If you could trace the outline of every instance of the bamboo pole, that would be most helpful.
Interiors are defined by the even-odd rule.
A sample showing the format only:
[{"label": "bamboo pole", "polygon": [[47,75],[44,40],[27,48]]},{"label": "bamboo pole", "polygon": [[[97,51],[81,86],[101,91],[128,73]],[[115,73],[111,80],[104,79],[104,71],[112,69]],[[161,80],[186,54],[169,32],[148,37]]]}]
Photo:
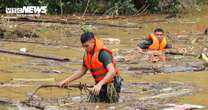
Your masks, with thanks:
[{"label": "bamboo pole", "polygon": [[26,52],[25,53],[23,52],[14,51],[10,50],[0,49],[0,53],[5,53],[9,54],[18,55],[30,57],[39,58],[43,59],[52,60],[64,62],[69,62],[70,60],[71,59],[65,58],[55,57],[49,56],[45,56],[37,54]]},{"label": "bamboo pole", "polygon": [[21,78],[12,78],[13,81],[29,81],[33,82],[40,81],[51,82],[55,81],[55,78],[50,78],[42,79],[44,78],[40,79],[35,79]]}]

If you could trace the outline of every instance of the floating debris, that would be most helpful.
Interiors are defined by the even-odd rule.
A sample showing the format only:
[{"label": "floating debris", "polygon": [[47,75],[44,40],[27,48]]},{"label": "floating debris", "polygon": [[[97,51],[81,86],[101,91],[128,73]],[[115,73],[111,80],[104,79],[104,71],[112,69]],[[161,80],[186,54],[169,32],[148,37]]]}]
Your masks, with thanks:
[{"label": "floating debris", "polygon": [[74,102],[81,102],[82,100],[83,99],[79,96],[75,96],[71,97],[71,100]]},{"label": "floating debris", "polygon": [[[20,29],[10,30],[12,29],[7,30],[9,29],[4,29],[0,28],[0,38],[10,39],[23,38],[39,38],[39,35],[34,32],[30,30]],[[10,24],[9,28],[13,28],[12,24],[11,26]],[[15,25],[14,27],[16,28]]]},{"label": "floating debris", "polygon": [[161,72],[169,73],[176,72],[184,72],[195,71],[200,70],[202,69],[198,67],[197,69],[197,67],[189,66],[176,66],[172,67],[162,67],[158,70]]},{"label": "floating debris", "polygon": [[19,51],[24,53],[28,51],[27,48],[20,48]]},{"label": "floating debris", "polygon": [[114,38],[102,38],[102,39],[104,42],[104,44],[111,45],[116,45],[120,44],[121,40],[120,42],[120,39]]},{"label": "floating debris", "polygon": [[59,74],[65,73],[59,70],[44,70],[40,72],[45,73],[51,73],[54,74],[52,73]]},{"label": "floating debris", "polygon": [[173,104],[165,104],[170,108],[165,108],[161,110],[191,110],[195,109],[193,110],[198,109],[202,109],[206,107],[199,105],[185,104],[181,105]]},{"label": "floating debris", "polygon": [[202,52],[201,56],[204,61],[206,61],[207,64],[208,62],[208,57],[203,53]]},{"label": "floating debris", "polygon": [[128,69],[128,71],[135,71],[137,74],[142,73],[140,74],[144,73],[142,74],[147,73],[169,73],[178,72],[182,72],[197,71],[201,71],[205,70],[205,66],[202,64],[198,64],[200,65],[180,65],[176,66],[162,67],[131,67],[131,65]]}]

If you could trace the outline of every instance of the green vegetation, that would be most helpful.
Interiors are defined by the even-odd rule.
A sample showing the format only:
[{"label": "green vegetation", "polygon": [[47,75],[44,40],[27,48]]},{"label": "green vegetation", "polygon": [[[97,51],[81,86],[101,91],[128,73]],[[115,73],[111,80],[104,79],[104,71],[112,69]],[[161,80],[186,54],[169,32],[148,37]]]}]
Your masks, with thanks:
[{"label": "green vegetation", "polygon": [[46,5],[48,8],[48,13],[51,14],[82,14],[86,11],[87,14],[92,15],[96,14],[103,15],[112,15],[110,16],[119,15],[134,15],[138,13],[138,12],[159,13],[177,13],[186,8],[186,6],[194,8],[192,5],[202,5],[207,3],[207,1],[205,0],[192,0],[188,1],[178,0],[139,0],[140,1],[134,0],[17,0],[13,1],[7,0],[2,0],[0,6],[0,12],[3,13],[5,12],[5,8],[8,7],[12,7],[33,6],[41,6]]}]

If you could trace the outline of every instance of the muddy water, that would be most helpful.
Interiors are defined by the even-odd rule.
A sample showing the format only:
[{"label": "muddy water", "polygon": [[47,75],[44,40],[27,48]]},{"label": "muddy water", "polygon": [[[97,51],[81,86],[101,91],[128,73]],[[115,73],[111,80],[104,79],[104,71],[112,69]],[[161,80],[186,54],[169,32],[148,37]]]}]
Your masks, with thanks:
[{"label": "muddy water", "polygon": [[80,109],[84,108],[88,110],[93,109],[94,109],[95,106],[97,109],[120,109],[123,107],[126,109],[159,109],[164,107],[166,107],[162,104],[174,102],[173,101],[172,97],[176,97],[185,95],[189,95],[193,90],[193,86],[185,84],[176,82],[170,82],[150,83],[146,82],[146,83],[135,82],[133,83],[129,83],[128,85],[124,85],[119,103],[117,104],[95,104],[86,103],[86,99],[87,97],[85,95],[68,97],[55,99],[52,98],[50,99],[35,97],[31,100],[26,102],[28,104],[24,104],[19,102],[9,101],[5,101],[1,103],[2,106],[6,106],[8,108],[12,108],[21,110],[28,109],[41,109],[48,110],[59,109],[63,109],[63,110],[71,108],[72,109]]},{"label": "muddy water", "polygon": [[[80,98],[80,93],[78,89],[66,90],[52,88],[40,90],[37,95],[37,99],[32,102],[33,104],[37,104],[44,107],[46,110],[61,109],[111,109],[123,109],[127,110],[132,109],[146,109],[150,110],[163,108],[166,103],[178,103],[180,102],[207,105],[208,101],[203,97],[207,97],[207,76],[206,67],[204,67],[204,61],[195,57],[185,56],[167,56],[167,62],[159,62],[153,63],[148,61],[143,58],[143,55],[135,53],[138,55],[128,61],[119,61],[117,65],[121,70],[122,75],[125,80],[119,104],[94,104],[86,103],[86,96],[85,92]],[[0,25],[8,30],[23,29],[28,29],[38,34],[41,37],[35,39],[36,42],[40,42],[43,44],[12,42],[0,41],[1,48],[19,51],[20,48],[26,48],[28,52],[65,57],[71,59],[71,62],[65,63],[26,57],[4,54],[1,53],[0,62],[0,80],[2,84],[13,85],[13,86],[0,86],[0,97],[9,100],[14,100],[14,102],[8,103],[1,103],[0,108],[9,109],[27,109],[18,102],[28,99],[28,94],[31,94],[40,84],[54,84],[70,75],[78,70],[82,62],[83,51],[80,44],[79,37],[81,33],[80,25],[43,23],[32,23],[20,22],[10,22],[2,22]],[[165,31],[170,33],[171,37],[167,40],[172,44],[174,49],[183,48],[182,51],[196,54],[201,52],[207,46],[207,36],[197,35],[196,25],[202,23],[208,26],[208,23],[204,16],[193,17],[189,15],[185,15],[180,18],[174,18],[160,22],[147,22],[153,20],[159,20],[164,19],[164,16],[127,17],[129,19],[118,19],[100,20],[92,21],[102,24],[109,24],[114,25],[125,26],[127,27],[114,27],[103,25],[93,25],[93,31],[98,38],[109,38],[120,39],[120,44],[116,44],[107,42],[106,46],[114,50],[115,55],[125,57],[128,52],[134,53],[134,49],[137,43],[157,27],[162,27]],[[29,81],[14,81],[13,78],[36,79],[40,79],[55,78],[55,80],[50,82],[44,81],[31,82]],[[93,80],[89,73],[79,81],[92,84],[94,84]],[[142,73],[155,73],[155,69],[151,68],[156,68],[161,71],[157,73],[165,73],[172,72],[175,74],[159,74],[153,75],[139,74]],[[19,40],[31,41],[31,39],[26,38],[22,38]],[[196,41],[192,41],[197,37],[201,37],[202,39]],[[202,73],[193,72],[200,69],[203,71]],[[140,68],[133,71],[128,70],[131,68]],[[174,72],[186,72],[187,74]],[[16,83],[19,86],[14,86]],[[147,70],[143,71],[145,67]],[[33,107],[31,109],[38,109]],[[176,81],[174,83],[170,81]],[[200,94],[195,94],[197,92]]]}]

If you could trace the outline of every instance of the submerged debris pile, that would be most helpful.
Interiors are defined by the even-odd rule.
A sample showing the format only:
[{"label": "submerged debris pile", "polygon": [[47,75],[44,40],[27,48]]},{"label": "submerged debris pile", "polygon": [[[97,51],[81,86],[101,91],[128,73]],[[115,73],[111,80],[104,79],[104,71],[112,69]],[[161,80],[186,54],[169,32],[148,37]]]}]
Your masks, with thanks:
[{"label": "submerged debris pile", "polygon": [[[194,88],[192,85],[183,83],[181,82],[174,81],[171,81],[167,82],[152,83],[146,82],[138,82],[126,84],[125,83],[124,88],[121,93],[122,94],[120,99],[119,104],[111,104],[107,105],[105,104],[96,106],[108,109],[106,108],[124,109],[126,108],[144,110],[161,109],[166,107],[167,104],[172,103],[177,103],[177,99],[182,96],[191,95],[194,91],[195,93]],[[27,100],[19,103],[13,102],[7,104],[15,105],[15,104],[19,106],[35,108],[36,109],[49,110],[53,108],[60,109],[58,110],[63,110],[71,108],[76,109],[84,108],[87,110],[94,109],[95,105],[96,104],[91,104],[87,102],[86,103],[87,95],[88,94],[84,94],[80,96],[71,96],[69,95],[64,97],[58,98],[47,98],[41,97],[37,95],[33,96],[32,100]]]},{"label": "submerged debris pile", "polygon": [[[181,82],[173,81],[168,82],[150,83],[146,82],[130,83],[127,85],[126,85],[124,90],[123,91],[123,95],[127,96],[131,94],[132,97],[126,98],[124,96],[123,100],[126,102],[130,102],[124,106],[128,106],[133,109],[146,110],[160,109],[165,107],[165,104],[170,103],[177,103],[177,98],[180,98],[178,97],[189,95],[193,93],[194,88],[192,85],[183,83]],[[136,98],[132,96],[134,94],[136,96],[138,97]]]}]

